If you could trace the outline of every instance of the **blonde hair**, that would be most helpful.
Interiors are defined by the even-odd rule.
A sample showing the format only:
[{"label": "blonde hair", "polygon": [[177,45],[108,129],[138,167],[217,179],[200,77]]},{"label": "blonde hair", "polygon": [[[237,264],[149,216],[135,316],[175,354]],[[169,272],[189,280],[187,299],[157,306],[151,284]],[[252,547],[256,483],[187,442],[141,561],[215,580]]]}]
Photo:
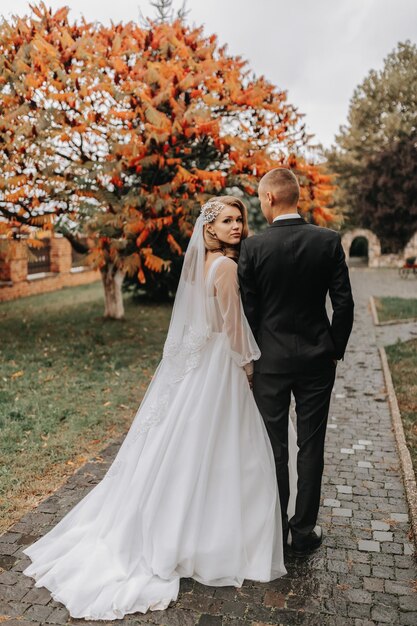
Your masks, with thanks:
[{"label": "blonde hair", "polygon": [[[211,234],[207,228],[212,222],[204,225],[203,234],[206,251],[216,252],[217,251],[222,252],[223,255],[228,257],[237,261],[240,249],[240,243],[233,246],[220,241],[218,238]],[[247,209],[243,202],[238,198],[234,196],[217,196],[209,199],[209,201],[214,200],[228,206],[232,206],[240,210],[243,222],[241,240],[245,239],[248,235],[248,228]]]}]

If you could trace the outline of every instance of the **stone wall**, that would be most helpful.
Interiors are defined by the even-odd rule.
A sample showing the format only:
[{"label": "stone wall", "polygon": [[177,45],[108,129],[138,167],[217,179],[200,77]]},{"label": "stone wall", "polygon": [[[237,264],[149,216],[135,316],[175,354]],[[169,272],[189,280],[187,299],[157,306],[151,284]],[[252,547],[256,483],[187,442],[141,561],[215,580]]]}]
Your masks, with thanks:
[{"label": "stone wall", "polygon": [[54,291],[66,287],[87,284],[101,279],[100,272],[87,267],[83,268],[72,268],[72,250],[71,245],[64,237],[54,236],[50,242],[51,271],[42,275],[28,276],[28,262],[27,247],[25,241],[11,242],[7,252],[0,255],[0,302],[17,299],[22,297]]},{"label": "stone wall", "polygon": [[406,258],[413,257],[417,257],[417,231],[410,240],[404,249],[404,259]]},{"label": "stone wall", "polygon": [[380,256],[375,267],[396,268],[402,267],[404,262],[402,254],[385,254]]},{"label": "stone wall", "polygon": [[376,268],[380,267],[397,268],[402,266],[406,258],[413,256],[417,256],[417,233],[415,233],[401,253],[397,254],[381,254],[381,246],[378,238],[371,230],[357,228],[350,231],[345,232],[342,237],[342,245],[347,259],[349,259],[352,242],[359,237],[363,237],[367,239],[368,243],[368,267]]}]

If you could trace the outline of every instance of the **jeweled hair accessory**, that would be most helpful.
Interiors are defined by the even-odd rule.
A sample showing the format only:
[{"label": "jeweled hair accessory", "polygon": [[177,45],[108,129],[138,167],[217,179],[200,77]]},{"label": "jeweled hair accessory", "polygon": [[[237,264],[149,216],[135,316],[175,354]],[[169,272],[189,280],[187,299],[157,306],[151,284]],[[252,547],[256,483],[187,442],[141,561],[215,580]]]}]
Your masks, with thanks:
[{"label": "jeweled hair accessory", "polygon": [[211,200],[206,203],[202,205],[200,213],[203,217],[203,223],[206,224],[211,222],[215,220],[217,216],[225,207],[225,205],[219,201],[215,200]]}]

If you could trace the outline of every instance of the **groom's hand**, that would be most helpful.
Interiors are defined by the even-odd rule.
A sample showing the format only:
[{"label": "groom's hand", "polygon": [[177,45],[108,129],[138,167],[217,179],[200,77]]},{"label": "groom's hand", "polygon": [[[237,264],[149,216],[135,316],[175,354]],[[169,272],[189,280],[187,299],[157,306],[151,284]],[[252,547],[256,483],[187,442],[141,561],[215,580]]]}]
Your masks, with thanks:
[{"label": "groom's hand", "polygon": [[254,377],[253,373],[249,374],[245,374],[247,375],[247,378],[250,389],[253,389],[253,377]]}]

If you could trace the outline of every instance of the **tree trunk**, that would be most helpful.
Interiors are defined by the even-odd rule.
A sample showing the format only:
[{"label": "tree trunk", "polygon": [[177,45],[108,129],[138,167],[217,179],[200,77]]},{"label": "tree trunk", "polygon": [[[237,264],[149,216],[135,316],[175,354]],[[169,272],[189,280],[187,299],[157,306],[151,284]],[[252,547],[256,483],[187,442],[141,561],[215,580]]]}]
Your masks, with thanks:
[{"label": "tree trunk", "polygon": [[124,308],[122,294],[122,285],[125,274],[125,272],[119,269],[112,264],[107,264],[101,270],[102,280],[104,289],[105,299],[105,309],[104,313],[105,317],[113,319],[124,319]]}]

